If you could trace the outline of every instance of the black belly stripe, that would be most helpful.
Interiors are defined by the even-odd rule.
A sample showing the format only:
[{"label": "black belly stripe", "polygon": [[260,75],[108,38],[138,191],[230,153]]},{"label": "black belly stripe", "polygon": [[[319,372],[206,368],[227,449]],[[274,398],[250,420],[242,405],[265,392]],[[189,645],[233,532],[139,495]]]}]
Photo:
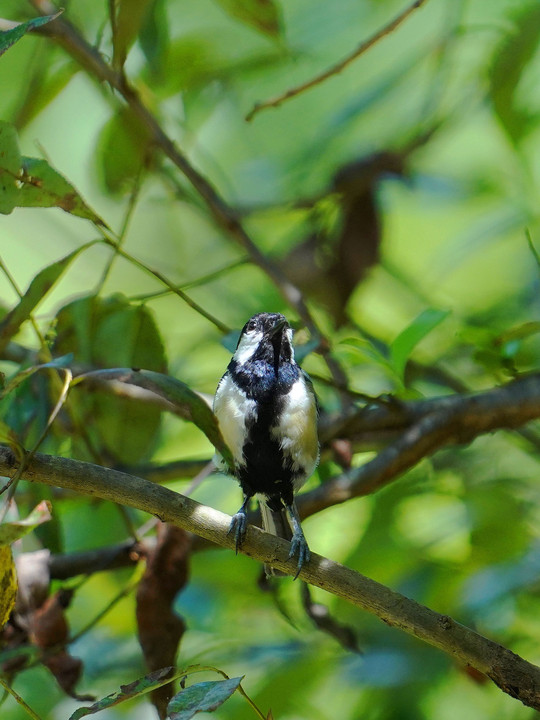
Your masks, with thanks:
[{"label": "black belly stripe", "polygon": [[267,497],[269,507],[274,510],[280,510],[284,504],[292,504],[294,481],[303,471],[293,471],[291,458],[283,454],[279,441],[272,437],[271,430],[276,425],[285,405],[285,397],[299,377],[300,373],[298,366],[293,363],[281,363],[277,380],[274,369],[268,362],[260,361],[249,363],[249,367],[238,365],[233,359],[228,368],[234,380],[247,396],[257,402],[257,417],[246,424],[247,436],[243,447],[244,465],[238,467],[237,476],[245,495],[261,494]]}]

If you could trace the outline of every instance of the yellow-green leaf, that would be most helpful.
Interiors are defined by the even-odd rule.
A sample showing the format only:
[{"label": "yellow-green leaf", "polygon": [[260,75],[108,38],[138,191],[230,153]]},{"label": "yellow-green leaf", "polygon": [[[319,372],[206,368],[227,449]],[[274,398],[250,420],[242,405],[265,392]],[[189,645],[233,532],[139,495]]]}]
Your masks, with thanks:
[{"label": "yellow-green leaf", "polygon": [[0,629],[5,625],[14,606],[17,592],[17,584],[15,567],[10,546],[0,546]]},{"label": "yellow-green leaf", "polygon": [[39,525],[51,519],[51,504],[47,501],[41,501],[32,511],[27,517],[21,520],[12,522],[0,523],[0,547],[9,545],[22,537]]}]

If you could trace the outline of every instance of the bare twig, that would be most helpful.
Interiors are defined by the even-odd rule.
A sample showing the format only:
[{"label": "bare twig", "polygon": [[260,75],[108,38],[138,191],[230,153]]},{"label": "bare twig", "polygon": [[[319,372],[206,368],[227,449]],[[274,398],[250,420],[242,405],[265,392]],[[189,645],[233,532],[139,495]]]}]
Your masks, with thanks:
[{"label": "bare twig", "polygon": [[390,22],[357,47],[354,51],[338,62],[323,72],[307,81],[271,99],[255,104],[251,111],[246,115],[245,120],[249,122],[257,114],[261,111],[268,108],[277,107],[287,100],[297,96],[302,93],[320,84],[329,78],[339,73],[383,38],[391,33],[408,18],[412,12],[423,5],[428,0],[416,0],[412,4],[406,8]]},{"label": "bare twig", "polygon": [[[470,666],[489,677],[504,691],[530,707],[540,710],[540,669],[498,644],[445,616],[431,610],[354,571],[323,557],[313,554],[310,561],[299,573],[302,579],[350,602],[396,627],[442,650],[457,660]],[[102,498],[143,510],[233,551],[236,540],[228,533],[231,517],[165,488],[136,477],[83,462],[37,454],[23,471],[26,480],[75,490],[87,495]],[[287,559],[289,543],[250,525],[241,552],[290,574],[296,572],[295,561]],[[17,463],[9,448],[2,446],[0,450],[0,472],[8,477],[17,472]]]}]

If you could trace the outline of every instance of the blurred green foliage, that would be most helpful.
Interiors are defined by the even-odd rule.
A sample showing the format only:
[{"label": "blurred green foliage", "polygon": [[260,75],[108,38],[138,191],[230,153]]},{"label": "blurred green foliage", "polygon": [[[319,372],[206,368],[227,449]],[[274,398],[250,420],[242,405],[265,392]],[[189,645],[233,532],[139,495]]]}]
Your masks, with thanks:
[{"label": "blurred green foliage", "polygon": [[[232,207],[261,251],[293,277],[346,373],[351,391],[416,398],[490,387],[538,367],[540,348],[539,318],[540,16],[536,0],[432,0],[342,73],[245,123],[252,106],[307,80],[340,59],[404,8],[397,1],[145,0],[102,3],[80,0],[64,12],[106,61],[124,72],[164,129]],[[0,405],[2,420],[28,448],[39,436],[61,391],[54,370],[18,376],[24,368],[70,352],[81,370],[132,366],[171,374],[198,392],[212,394],[230,356],[230,343],[219,328],[239,329],[250,315],[261,310],[282,311],[296,324],[304,368],[312,374],[325,412],[338,412],[342,397],[328,382],[328,369],[270,277],[213,221],[207,206],[178,170],[158,152],[144,124],[108,85],[96,81],[48,37],[22,36],[0,57],[1,141],[8,150],[0,159],[1,258],[0,284],[2,372],[18,379]],[[530,426],[527,436],[502,432],[476,440],[470,447],[443,450],[376,495],[327,509],[304,522],[309,546],[495,639],[540,664],[538,606],[540,559],[539,427]],[[259,567],[249,559],[216,549],[193,554],[191,579],[175,603],[188,625],[177,664],[212,664],[237,677],[258,706],[280,720],[526,719],[534,713],[437,652],[318,590],[312,596],[357,631],[364,655],[352,655],[313,628],[301,608],[298,585],[283,580],[278,596],[292,619],[289,623],[257,585]],[[214,448],[199,429],[152,406],[77,387],[39,450],[115,466],[210,458]],[[85,663],[80,687],[102,697],[146,672],[135,637],[134,598],[128,594],[69,649]],[[53,551],[67,553],[125,540],[147,517],[83,497],[52,492],[54,527],[24,541],[27,551],[44,541]],[[92,574],[78,589],[67,613],[74,634],[123,590],[130,570]],[[46,669],[34,668],[17,676],[13,687],[42,718],[67,718],[79,704],[64,696]],[[235,482],[214,473],[192,491],[197,500],[234,513],[240,496]],[[237,693],[214,714],[223,720],[253,718],[253,711]],[[22,482],[16,493],[22,516],[51,492]],[[143,702],[107,710],[102,718],[154,718],[153,709]],[[36,16],[30,3],[3,0],[2,17],[23,22]],[[166,287],[161,278],[185,291],[217,324],[208,320]],[[336,267],[354,269],[343,305]],[[10,697],[0,710],[3,720],[27,717]],[[328,459],[310,482],[312,486],[340,470]],[[180,476],[169,485],[182,493],[188,485]],[[352,183],[344,186],[342,170],[352,168]],[[110,239],[120,242],[127,254],[115,254]],[[377,165],[374,156],[400,161]],[[355,453],[354,466],[370,455]]]}]

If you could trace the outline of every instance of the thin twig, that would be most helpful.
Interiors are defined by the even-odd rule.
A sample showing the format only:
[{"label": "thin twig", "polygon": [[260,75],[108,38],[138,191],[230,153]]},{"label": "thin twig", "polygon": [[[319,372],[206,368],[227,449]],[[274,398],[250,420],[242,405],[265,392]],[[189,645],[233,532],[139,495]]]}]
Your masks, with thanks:
[{"label": "thin twig", "polygon": [[[458,661],[474,668],[488,677],[505,692],[531,707],[540,709],[540,669],[507,649],[446,616],[433,611],[350,569],[313,553],[310,562],[303,567],[300,575],[303,580],[346,600],[377,616],[390,626],[394,626],[442,650]],[[157,486],[142,479],[80,461],[37,454],[24,471],[25,480],[76,490],[87,495],[98,497],[140,509],[224,547],[234,550],[236,541],[229,533],[231,517],[161,486]],[[296,561],[288,559],[289,543],[250,525],[241,552],[246,555],[292,575],[296,570]],[[17,472],[17,462],[9,448],[0,446],[0,472],[9,476]]]},{"label": "thin twig", "polygon": [[16,701],[26,712],[33,720],[41,720],[41,719],[34,710],[33,711],[18,693],[6,683],[4,679],[0,675],[0,685],[4,688],[6,692],[10,694]]},{"label": "thin twig", "polygon": [[391,33],[408,18],[411,13],[423,5],[428,0],[416,0],[390,22],[365,41],[360,44],[356,49],[344,58],[323,72],[309,80],[271,99],[255,104],[251,111],[246,115],[245,120],[250,122],[256,114],[265,109],[273,107],[277,107],[287,100],[297,96],[302,93],[320,84],[329,78],[339,73],[350,64],[367,51],[383,38]]},{"label": "thin twig", "polygon": [[131,191],[127,208],[124,217],[121,229],[116,243],[114,247],[114,251],[105,268],[96,290],[96,294],[100,294],[107,280],[112,268],[126,237],[130,221],[134,212],[141,188],[142,184],[142,179],[145,166],[145,160],[141,163]]},{"label": "thin twig", "polygon": [[197,303],[177,286],[167,279],[161,272],[151,268],[121,248],[119,244],[113,240],[105,237],[102,242],[109,245],[114,248],[116,253],[141,269],[157,278],[162,283],[167,286],[170,291],[178,296],[189,306],[213,324],[224,334],[230,333],[230,328],[208,312]]}]

